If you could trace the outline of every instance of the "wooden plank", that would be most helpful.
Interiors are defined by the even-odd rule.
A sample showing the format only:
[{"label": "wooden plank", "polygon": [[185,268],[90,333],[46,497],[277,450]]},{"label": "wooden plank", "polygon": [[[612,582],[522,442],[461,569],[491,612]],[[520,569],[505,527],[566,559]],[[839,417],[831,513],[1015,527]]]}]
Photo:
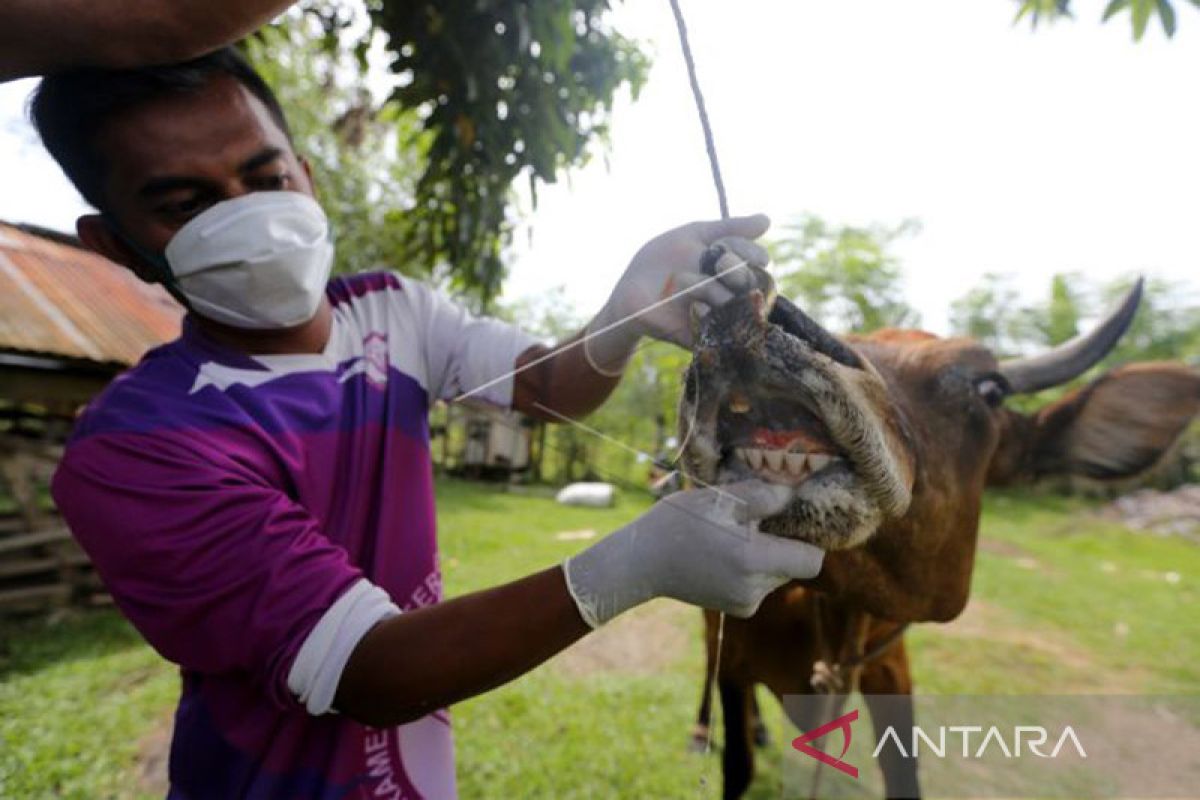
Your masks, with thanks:
[{"label": "wooden plank", "polygon": [[0,535],[12,533],[18,533],[25,530],[25,522],[20,516],[6,514],[0,516]]},{"label": "wooden plank", "polygon": [[6,561],[0,561],[0,579],[11,577],[17,577],[58,570],[59,564],[58,560],[54,558],[26,558]]},{"label": "wooden plank", "polygon": [[59,570],[63,566],[77,567],[84,566],[90,563],[86,554],[80,551],[59,556],[0,560],[0,579],[29,575]]},{"label": "wooden plank", "polygon": [[[29,531],[22,517],[14,513],[0,513],[0,535],[11,533],[21,533]],[[47,508],[44,513],[50,517],[53,522],[62,522],[53,508]]]},{"label": "wooden plank", "polygon": [[9,552],[36,545],[67,541],[71,539],[69,530],[66,527],[0,538],[0,553]]},{"label": "wooden plank", "polygon": [[57,585],[38,586],[4,591],[0,591],[0,607],[60,604],[68,599],[71,593],[71,588]]}]

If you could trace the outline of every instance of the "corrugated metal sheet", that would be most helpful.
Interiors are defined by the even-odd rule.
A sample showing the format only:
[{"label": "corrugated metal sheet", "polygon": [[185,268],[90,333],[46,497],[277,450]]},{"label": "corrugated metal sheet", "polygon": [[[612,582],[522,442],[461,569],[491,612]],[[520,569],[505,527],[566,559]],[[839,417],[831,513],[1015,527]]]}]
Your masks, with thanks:
[{"label": "corrugated metal sheet", "polygon": [[0,224],[0,351],[12,351],[127,365],[135,364],[147,349],[177,337],[183,310],[161,287],[144,284],[126,269],[88,251],[30,234],[8,225]]}]

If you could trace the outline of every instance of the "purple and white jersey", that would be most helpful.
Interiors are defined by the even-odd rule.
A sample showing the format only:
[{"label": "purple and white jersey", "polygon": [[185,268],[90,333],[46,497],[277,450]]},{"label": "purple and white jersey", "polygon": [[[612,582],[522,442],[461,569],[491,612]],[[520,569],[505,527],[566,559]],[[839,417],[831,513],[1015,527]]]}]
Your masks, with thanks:
[{"label": "purple and white jersey", "polygon": [[[156,650],[182,668],[182,688],[170,758],[171,798],[447,798],[455,795],[452,738],[445,710],[394,729],[371,729],[327,710],[344,661],[363,633],[385,615],[434,603],[441,599],[427,417],[430,404],[504,376],[535,339],[499,321],[472,317],[425,286],[391,273],[373,273],[332,280],[326,290],[334,312],[330,340],[321,355],[245,356],[206,339],[186,320],[181,338],[149,352],[136,367],[119,377],[84,411],[52,484],[54,500],[125,614]],[[511,403],[512,378],[505,378],[474,397],[503,407]]]}]

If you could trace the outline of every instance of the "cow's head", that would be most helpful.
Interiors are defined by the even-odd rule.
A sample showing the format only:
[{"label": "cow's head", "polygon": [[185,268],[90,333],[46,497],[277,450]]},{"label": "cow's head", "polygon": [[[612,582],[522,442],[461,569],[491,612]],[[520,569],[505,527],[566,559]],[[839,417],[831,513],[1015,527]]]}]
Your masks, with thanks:
[{"label": "cow's head", "polygon": [[1173,363],[1139,364],[1117,369],[1030,416],[1005,407],[1006,397],[1065,383],[1083,373],[1108,352],[1129,325],[1140,299],[1140,282],[1094,331],[1035,358],[1000,363],[987,348],[972,339],[943,339],[922,332],[885,330],[865,337],[835,338],[790,304],[752,292],[710,312],[700,325],[695,356],[686,373],[680,412],[686,470],[701,482],[722,483],[753,475],[797,487],[795,501],[780,515],[763,521],[763,530],[815,543],[831,551],[817,585],[875,614],[900,619],[944,619],[954,617],[966,602],[983,491],[987,485],[1018,482],[1055,474],[1078,474],[1104,480],[1127,478],[1156,464],[1200,408],[1200,371]]}]

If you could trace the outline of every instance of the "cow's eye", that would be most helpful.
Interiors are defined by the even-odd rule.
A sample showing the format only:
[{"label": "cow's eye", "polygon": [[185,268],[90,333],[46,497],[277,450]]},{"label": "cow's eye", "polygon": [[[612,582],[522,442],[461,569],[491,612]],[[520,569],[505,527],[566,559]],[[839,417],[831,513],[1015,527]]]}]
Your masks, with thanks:
[{"label": "cow's eye", "polygon": [[1004,377],[998,374],[990,374],[981,377],[976,382],[976,390],[980,397],[992,408],[999,407],[1007,396],[1011,393],[1011,389]]}]

